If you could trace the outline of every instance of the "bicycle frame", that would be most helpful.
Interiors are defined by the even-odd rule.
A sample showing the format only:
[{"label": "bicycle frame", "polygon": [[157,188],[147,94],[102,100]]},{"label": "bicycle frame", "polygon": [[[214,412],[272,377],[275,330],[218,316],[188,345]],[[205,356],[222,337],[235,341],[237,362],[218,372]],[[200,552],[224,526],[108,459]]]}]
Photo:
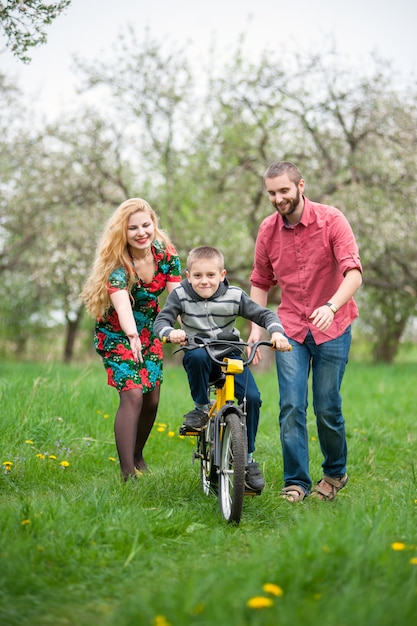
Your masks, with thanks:
[{"label": "bicycle frame", "polygon": [[220,385],[219,381],[214,381],[210,386],[215,388],[216,401],[210,408],[209,414],[210,420],[215,420],[214,439],[214,449],[213,462],[216,467],[219,467],[220,463],[221,446],[220,445],[224,423],[224,417],[233,407],[233,412],[238,413],[242,422],[242,426],[245,430],[245,441],[246,439],[246,417],[240,407],[236,404],[235,395],[234,375],[244,372],[244,365],[241,359],[227,358],[223,359],[224,364],[221,368],[224,375],[224,383]]}]

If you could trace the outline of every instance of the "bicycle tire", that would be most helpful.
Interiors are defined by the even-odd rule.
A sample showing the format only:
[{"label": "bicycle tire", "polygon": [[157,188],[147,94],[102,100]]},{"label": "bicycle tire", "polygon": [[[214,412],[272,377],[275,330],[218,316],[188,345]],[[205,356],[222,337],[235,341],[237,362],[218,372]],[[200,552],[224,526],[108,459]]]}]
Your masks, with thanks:
[{"label": "bicycle tire", "polygon": [[213,464],[213,454],[211,440],[211,423],[209,423],[199,436],[198,447],[199,447],[200,463],[200,479],[201,487],[205,495],[209,495],[212,491],[217,491],[217,476],[215,468]]},{"label": "bicycle tire", "polygon": [[240,521],[243,507],[245,478],[246,456],[246,444],[241,419],[237,413],[230,413],[225,416],[221,445],[221,449],[219,473],[218,498],[220,510],[224,518],[230,523],[234,523],[238,524]]}]

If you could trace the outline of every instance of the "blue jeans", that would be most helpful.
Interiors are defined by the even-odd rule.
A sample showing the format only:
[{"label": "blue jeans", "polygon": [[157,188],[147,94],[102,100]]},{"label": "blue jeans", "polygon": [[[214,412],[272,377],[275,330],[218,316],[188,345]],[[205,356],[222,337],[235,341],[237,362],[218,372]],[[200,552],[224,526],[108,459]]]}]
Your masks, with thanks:
[{"label": "blue jeans", "polygon": [[[208,404],[209,400],[208,393],[209,381],[214,380],[219,377],[221,372],[220,367],[212,362],[204,349],[197,349],[184,351],[183,364],[187,374],[192,398],[195,404],[201,405]],[[243,402],[244,397],[246,396],[248,453],[254,452],[255,448],[255,442],[259,421],[261,402],[260,394],[257,385],[249,368],[245,368],[243,373],[235,375],[235,394],[239,403]],[[239,357],[231,355],[234,359]]]},{"label": "blue jeans", "polygon": [[340,477],[346,473],[347,449],[344,418],[342,414],[341,384],[346,367],[351,341],[351,326],[339,338],[316,345],[310,330],[302,344],[290,339],[292,353],[276,352],[276,360],[280,397],[280,412],[279,416],[280,434],[283,456],[285,486],[300,485],[307,493],[312,485],[309,470],[308,436],[306,418],[308,402],[308,380],[311,367],[312,373],[312,384],[313,406],[316,420],[319,442],[324,459],[322,465],[324,475],[332,477]]}]

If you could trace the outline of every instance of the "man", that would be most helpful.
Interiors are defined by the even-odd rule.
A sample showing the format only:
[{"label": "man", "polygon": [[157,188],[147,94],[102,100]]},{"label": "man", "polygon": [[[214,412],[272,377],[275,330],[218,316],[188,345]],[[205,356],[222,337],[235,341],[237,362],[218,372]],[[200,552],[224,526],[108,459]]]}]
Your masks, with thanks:
[{"label": "man", "polygon": [[[317,421],[318,436],[323,457],[323,476],[314,487],[313,494],[323,500],[333,500],[348,481],[346,470],[347,448],[340,390],[351,342],[351,323],[359,315],[353,296],[362,282],[362,268],[357,245],[351,227],[342,213],[337,208],[309,201],[304,195],[305,182],[296,166],[288,162],[276,162],[269,166],[264,176],[264,183],[271,202],[276,211],[262,222],[257,237],[253,269],[251,275],[251,299],[266,307],[269,288],[278,284],[281,290],[281,302],[278,312],[292,347],[291,355],[276,354],[280,401],[279,419],[284,468],[284,486],[280,495],[289,502],[300,502],[310,493],[312,485],[309,471],[308,438],[306,420],[309,371],[312,371],[313,406]],[[253,323],[249,342],[257,341],[263,331]]]}]

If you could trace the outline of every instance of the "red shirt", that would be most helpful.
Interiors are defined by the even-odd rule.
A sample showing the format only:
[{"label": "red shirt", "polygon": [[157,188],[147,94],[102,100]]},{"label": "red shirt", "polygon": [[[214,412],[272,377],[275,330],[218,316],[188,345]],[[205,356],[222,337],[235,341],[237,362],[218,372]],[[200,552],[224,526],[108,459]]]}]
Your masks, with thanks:
[{"label": "red shirt", "polygon": [[355,301],[352,297],[337,313],[333,322],[325,332],[320,331],[308,320],[313,310],[327,303],[337,290],[347,271],[353,269],[362,270],[358,249],[353,232],[343,213],[334,207],[312,202],[304,197],[304,207],[301,221],[295,226],[288,225],[277,212],[267,217],[261,224],[257,237],[254,263],[250,278],[251,284],[265,291],[269,291],[270,287],[278,284],[281,289],[281,303],[278,308],[278,313],[288,337],[302,343],[310,329],[317,345],[341,335],[359,314]]}]

